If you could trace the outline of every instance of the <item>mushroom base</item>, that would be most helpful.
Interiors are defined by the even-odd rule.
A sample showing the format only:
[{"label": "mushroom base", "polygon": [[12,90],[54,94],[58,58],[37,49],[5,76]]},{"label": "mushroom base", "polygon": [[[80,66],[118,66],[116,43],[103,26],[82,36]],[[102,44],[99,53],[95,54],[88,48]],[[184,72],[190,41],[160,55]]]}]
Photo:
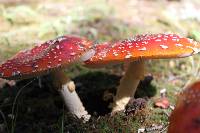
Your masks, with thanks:
[{"label": "mushroom base", "polygon": [[143,61],[139,61],[137,62],[131,62],[128,67],[125,74],[120,81],[120,85],[118,86],[116,95],[114,99],[112,113],[113,115],[116,112],[120,111],[125,109],[125,107],[129,101],[134,95],[138,85],[140,81],[140,80],[144,78],[144,63]]},{"label": "mushroom base", "polygon": [[74,82],[69,79],[64,73],[63,71],[56,71],[58,72],[54,72],[54,84],[57,88],[61,95],[67,108],[68,108],[69,112],[76,116],[76,117],[81,118],[82,118],[84,122],[89,120],[91,116],[92,115],[89,115],[82,103],[78,95],[75,90],[75,86]]}]

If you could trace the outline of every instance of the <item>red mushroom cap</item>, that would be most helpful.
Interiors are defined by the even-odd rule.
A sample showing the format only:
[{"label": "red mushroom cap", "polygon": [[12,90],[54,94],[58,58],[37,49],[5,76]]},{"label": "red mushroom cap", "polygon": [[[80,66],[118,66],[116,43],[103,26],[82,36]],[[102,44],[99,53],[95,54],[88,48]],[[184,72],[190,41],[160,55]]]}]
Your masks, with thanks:
[{"label": "red mushroom cap", "polygon": [[8,60],[0,66],[0,77],[3,78],[9,79],[24,78],[35,76],[58,68],[64,67],[78,60],[83,53],[87,51],[91,48],[92,42],[87,40],[86,39],[72,36],[63,36],[52,40],[48,41],[42,44],[40,44],[36,46],[32,49],[30,50],[22,51],[17,54],[12,58]]},{"label": "red mushroom cap", "polygon": [[86,65],[108,64],[109,63],[118,62],[126,60],[129,61],[149,59],[164,58],[176,58],[185,57],[198,53],[200,50],[200,44],[190,39],[181,37],[175,34],[147,34],[145,35],[138,35],[133,38],[121,41],[118,41],[114,43],[104,43],[102,47],[101,44],[97,45],[96,48],[97,49],[95,55],[87,61],[86,60]]},{"label": "red mushroom cap", "polygon": [[186,89],[182,94],[180,94],[177,104],[174,111],[172,113],[170,117],[170,124],[168,129],[168,133],[200,133],[200,81],[199,81],[188,87]]}]

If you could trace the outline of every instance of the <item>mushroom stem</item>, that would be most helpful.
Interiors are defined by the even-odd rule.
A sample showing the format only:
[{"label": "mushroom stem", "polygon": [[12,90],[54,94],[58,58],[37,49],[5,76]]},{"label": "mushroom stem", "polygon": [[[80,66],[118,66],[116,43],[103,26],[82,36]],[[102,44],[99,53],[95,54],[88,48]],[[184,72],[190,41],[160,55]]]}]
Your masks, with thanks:
[{"label": "mushroom stem", "polygon": [[78,95],[75,90],[75,86],[74,82],[69,79],[64,73],[63,71],[57,71],[53,73],[54,79],[54,84],[57,89],[62,97],[64,102],[70,113],[71,113],[77,117],[80,118],[82,118],[84,122],[88,121],[89,120],[91,116],[85,109],[85,108],[82,103]]},{"label": "mushroom stem", "polygon": [[142,61],[139,61],[135,62],[131,62],[128,67],[125,74],[120,81],[120,85],[118,86],[116,95],[114,99],[113,105],[112,114],[118,111],[124,110],[131,97],[133,97],[137,88],[138,85],[141,79],[143,79],[144,75],[144,62]]}]

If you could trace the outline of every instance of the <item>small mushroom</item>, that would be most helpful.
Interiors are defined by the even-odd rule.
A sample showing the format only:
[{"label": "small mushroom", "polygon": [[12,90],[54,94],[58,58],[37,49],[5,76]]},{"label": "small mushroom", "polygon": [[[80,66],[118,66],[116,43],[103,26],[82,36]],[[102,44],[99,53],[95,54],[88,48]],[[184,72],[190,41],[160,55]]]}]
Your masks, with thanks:
[{"label": "small mushroom", "polygon": [[113,113],[117,111],[124,110],[126,105],[132,96],[134,96],[135,92],[140,80],[143,79],[144,73],[144,64],[145,60],[154,59],[178,58],[187,57],[195,54],[200,51],[200,47],[199,43],[187,38],[181,37],[175,34],[147,34],[143,35],[138,35],[132,38],[121,41],[118,41],[113,43],[109,42],[97,45],[96,48],[96,52],[94,56],[85,62],[86,67],[101,67],[109,64],[113,64],[123,62],[129,62],[129,66],[127,69],[125,74],[121,80],[117,90],[116,97],[115,95],[113,106]]},{"label": "small mushroom", "polygon": [[186,88],[179,96],[178,99],[175,109],[172,113],[170,117],[170,121],[168,131],[168,133],[200,133],[200,81],[199,81],[187,87]]},{"label": "small mushroom", "polygon": [[82,103],[75,90],[75,86],[73,81],[72,81],[64,74],[63,69],[73,63],[90,58],[93,54],[93,50],[91,48],[92,42],[85,39],[86,38],[81,38],[73,36],[64,36],[48,41],[42,44],[38,44],[33,48],[29,50],[23,51],[20,52],[10,59],[4,63],[0,65],[0,78],[9,79],[17,79],[17,80],[39,76],[50,73],[53,75],[55,88],[58,90],[63,98],[66,105],[70,112],[79,118],[83,118],[86,122],[90,117],[90,116],[84,107]]}]

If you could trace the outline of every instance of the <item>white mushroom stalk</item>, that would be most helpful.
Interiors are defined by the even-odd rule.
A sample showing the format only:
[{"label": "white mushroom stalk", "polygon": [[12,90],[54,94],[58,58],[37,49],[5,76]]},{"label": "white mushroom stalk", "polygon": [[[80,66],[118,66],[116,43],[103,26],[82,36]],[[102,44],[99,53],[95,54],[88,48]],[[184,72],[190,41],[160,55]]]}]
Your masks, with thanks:
[{"label": "white mushroom stalk", "polygon": [[62,97],[65,104],[70,113],[71,113],[77,117],[81,119],[83,119],[84,122],[88,121],[90,119],[91,115],[89,115],[80,99],[77,93],[76,94],[75,86],[74,82],[69,79],[63,71],[57,71],[52,74],[54,79],[54,85],[57,89]]},{"label": "white mushroom stalk", "polygon": [[[81,119],[85,122],[89,120],[91,116],[86,110],[81,101],[81,100],[76,92],[75,87],[75,86],[74,82],[69,79],[63,71],[58,71],[53,73],[54,81],[55,81],[54,83],[61,95],[65,104],[69,111],[77,117]],[[95,52],[93,49],[91,49],[86,52],[80,57],[79,61],[82,62],[86,60],[87,60],[93,56],[94,56]]]},{"label": "white mushroom stalk", "polygon": [[134,97],[135,92],[140,81],[141,80],[144,78],[144,70],[145,72],[144,66],[144,62],[142,61],[137,61],[135,62],[131,62],[128,67],[126,71],[124,76],[121,78],[120,83],[120,84],[117,89],[116,95],[114,99],[112,113],[114,113],[125,109],[125,107],[128,103],[131,98]]}]

